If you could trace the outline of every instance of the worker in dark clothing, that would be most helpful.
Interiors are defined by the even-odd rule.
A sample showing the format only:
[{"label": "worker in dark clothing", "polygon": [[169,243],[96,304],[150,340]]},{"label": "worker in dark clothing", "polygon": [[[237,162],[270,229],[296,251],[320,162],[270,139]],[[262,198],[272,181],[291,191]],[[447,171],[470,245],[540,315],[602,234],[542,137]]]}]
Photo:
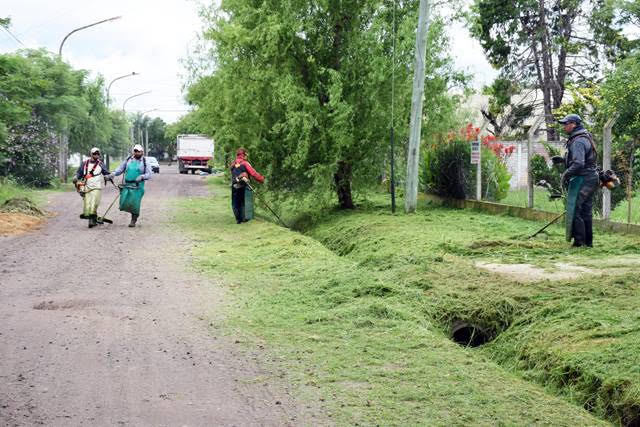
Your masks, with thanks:
[{"label": "worker in dark clothing", "polygon": [[562,176],[563,186],[567,187],[566,235],[567,241],[573,240],[573,247],[583,246],[592,247],[593,243],[592,218],[593,199],[595,191],[600,183],[596,168],[597,154],[592,135],[583,127],[580,115],[570,114],[559,121],[568,135],[566,146],[565,163],[566,169]]},{"label": "worker in dark clothing", "polygon": [[247,222],[248,220],[245,214],[245,192],[247,189],[247,185],[250,181],[250,177],[252,177],[262,184],[265,178],[257,172],[253,168],[247,160],[248,154],[244,148],[238,148],[236,158],[230,166],[232,179],[232,207],[237,223]]}]

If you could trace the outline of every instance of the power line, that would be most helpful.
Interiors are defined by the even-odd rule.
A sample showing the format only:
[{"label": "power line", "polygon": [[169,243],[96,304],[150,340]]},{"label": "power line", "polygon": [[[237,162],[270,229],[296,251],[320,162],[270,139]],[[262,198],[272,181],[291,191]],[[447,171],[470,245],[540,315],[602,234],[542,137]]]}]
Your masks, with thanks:
[{"label": "power line", "polygon": [[22,42],[7,28],[3,26],[2,28],[16,41],[21,45],[24,47],[26,47],[26,45]]}]

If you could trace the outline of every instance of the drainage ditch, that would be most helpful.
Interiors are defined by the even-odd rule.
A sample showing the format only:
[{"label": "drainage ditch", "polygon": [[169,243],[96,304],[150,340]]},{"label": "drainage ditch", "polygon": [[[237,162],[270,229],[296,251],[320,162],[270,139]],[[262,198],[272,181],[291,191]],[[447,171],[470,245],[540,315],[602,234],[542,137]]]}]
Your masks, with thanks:
[{"label": "drainage ditch", "polygon": [[476,324],[462,321],[457,321],[452,324],[450,335],[451,339],[458,344],[465,347],[478,347],[485,344],[490,341],[495,337],[488,329]]}]

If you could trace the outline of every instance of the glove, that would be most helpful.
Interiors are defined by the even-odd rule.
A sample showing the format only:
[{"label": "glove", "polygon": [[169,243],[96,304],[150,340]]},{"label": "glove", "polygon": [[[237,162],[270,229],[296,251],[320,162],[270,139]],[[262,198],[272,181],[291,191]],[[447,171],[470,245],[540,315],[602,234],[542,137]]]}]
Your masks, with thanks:
[{"label": "glove", "polygon": [[560,156],[554,156],[550,158],[552,159],[551,160],[554,165],[557,164],[564,164],[565,162],[564,158]]},{"label": "glove", "polygon": [[564,172],[561,177],[561,182],[563,187],[569,186],[568,185],[569,181],[571,177],[566,174],[566,172]]},{"label": "glove", "polygon": [[137,176],[135,181],[137,182],[141,182],[143,180],[143,176],[142,175],[138,175],[140,176]]},{"label": "glove", "polygon": [[78,178],[76,177],[75,176],[72,180],[72,183],[75,184],[78,182]]}]

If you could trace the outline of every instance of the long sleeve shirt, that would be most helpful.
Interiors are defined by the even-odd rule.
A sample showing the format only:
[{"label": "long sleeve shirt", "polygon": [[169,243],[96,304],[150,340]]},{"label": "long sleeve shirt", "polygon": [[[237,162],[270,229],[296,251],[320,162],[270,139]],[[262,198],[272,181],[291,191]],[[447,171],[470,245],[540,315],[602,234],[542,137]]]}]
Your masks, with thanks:
[{"label": "long sleeve shirt", "polygon": [[589,175],[594,172],[596,168],[597,155],[594,150],[589,133],[581,127],[574,130],[569,137],[567,143],[566,168],[565,175],[568,177]]},{"label": "long sleeve shirt", "polygon": [[[149,180],[152,175],[152,171],[148,161],[143,157],[140,161],[139,169],[142,174],[144,180]],[[125,172],[130,162],[136,160],[132,155],[126,161],[119,165],[114,172],[114,176],[118,176]]]},{"label": "long sleeve shirt", "polygon": [[263,183],[265,178],[254,169],[249,162],[244,159],[243,157],[239,156],[238,156],[231,166],[232,167],[244,166],[248,174],[259,182]]}]

